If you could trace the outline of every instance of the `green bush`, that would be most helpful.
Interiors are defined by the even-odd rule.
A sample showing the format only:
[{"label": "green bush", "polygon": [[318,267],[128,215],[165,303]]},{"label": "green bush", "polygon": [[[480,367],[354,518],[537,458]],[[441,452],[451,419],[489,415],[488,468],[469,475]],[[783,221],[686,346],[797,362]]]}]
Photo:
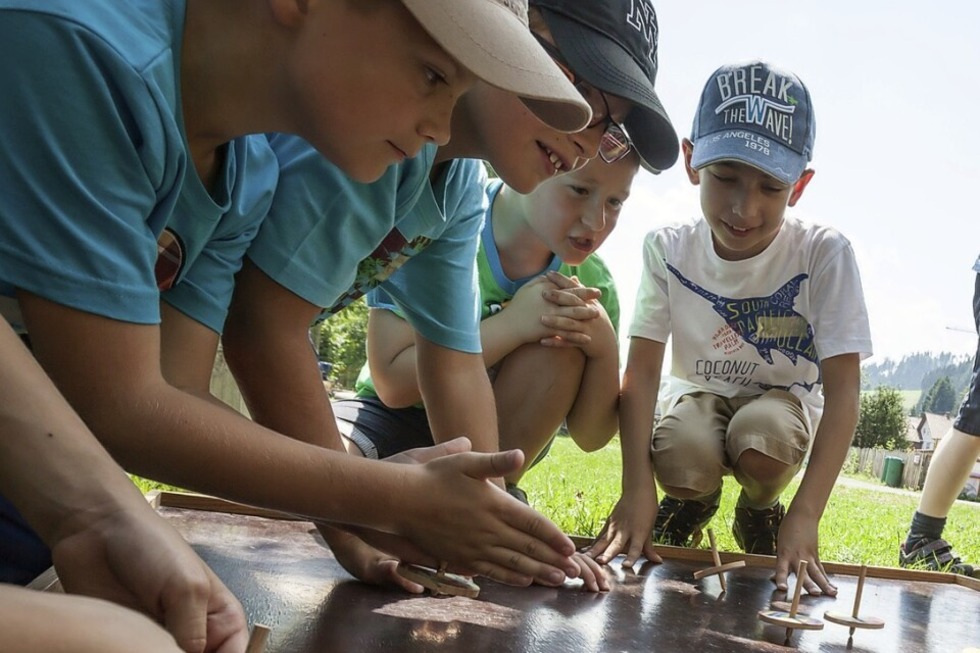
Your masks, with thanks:
[{"label": "green bush", "polygon": [[368,309],[363,296],[320,324],[318,328],[318,350],[321,360],[330,362],[333,366],[330,373],[330,378],[335,388],[352,389],[359,373],[366,360],[366,344]]}]

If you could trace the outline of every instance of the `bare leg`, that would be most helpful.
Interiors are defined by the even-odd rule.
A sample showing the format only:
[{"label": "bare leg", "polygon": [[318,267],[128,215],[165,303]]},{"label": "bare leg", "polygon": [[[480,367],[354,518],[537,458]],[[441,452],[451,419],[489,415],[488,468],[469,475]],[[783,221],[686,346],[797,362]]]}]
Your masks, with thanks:
[{"label": "bare leg", "polygon": [[517,483],[560,426],[571,408],[578,393],[586,359],[578,348],[550,348],[535,344],[526,344],[515,350],[501,361],[493,386],[497,410],[501,450],[519,448],[525,453],[525,467],[505,479],[510,483]]},{"label": "bare leg", "polygon": [[918,512],[931,517],[944,518],[959,495],[973,468],[980,451],[980,437],[970,435],[951,428],[941,442],[931,462],[918,508]]},{"label": "bare leg", "polygon": [[753,449],[747,449],[739,457],[734,466],[734,476],[742,487],[749,502],[753,505],[763,506],[771,504],[777,499],[796,473],[798,468],[779,461]]}]

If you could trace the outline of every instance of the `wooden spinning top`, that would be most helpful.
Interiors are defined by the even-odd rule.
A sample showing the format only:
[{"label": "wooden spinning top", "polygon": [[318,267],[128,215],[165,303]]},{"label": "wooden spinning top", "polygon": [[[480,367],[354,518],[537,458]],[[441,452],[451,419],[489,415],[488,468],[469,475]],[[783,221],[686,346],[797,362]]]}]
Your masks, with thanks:
[{"label": "wooden spinning top", "polygon": [[859,617],[859,611],[867,569],[867,565],[862,565],[858,581],[855,598],[851,615],[843,613],[830,611],[824,612],[824,618],[833,623],[849,627],[849,642],[853,636],[856,628],[874,629],[880,629],[884,627],[885,623],[882,619],[875,617]]},{"label": "wooden spinning top", "polygon": [[434,570],[429,568],[400,562],[396,569],[397,573],[409,580],[417,583],[428,589],[435,595],[444,595],[461,596],[469,598],[477,598],[480,590],[479,586],[468,577],[445,572],[445,564],[441,565],[439,570]]},{"label": "wooden spinning top", "polygon": [[266,646],[267,640],[271,631],[270,627],[260,624],[254,624],[250,637],[247,644],[246,653],[264,653]]},{"label": "wooden spinning top", "polygon": [[746,564],[744,560],[734,561],[722,565],[719,555],[713,530],[709,528],[707,531],[709,538],[714,564],[714,566],[694,572],[694,578],[697,580],[713,575],[717,575],[723,592],[727,592],[727,586],[724,573],[734,569],[744,567]]},{"label": "wooden spinning top", "polygon": [[788,643],[794,629],[813,630],[821,630],[825,624],[819,619],[797,614],[801,592],[806,571],[807,564],[806,560],[800,560],[796,573],[797,579],[794,596],[789,612],[778,610],[763,610],[758,613],[758,618],[765,622],[786,628],[786,642]]}]

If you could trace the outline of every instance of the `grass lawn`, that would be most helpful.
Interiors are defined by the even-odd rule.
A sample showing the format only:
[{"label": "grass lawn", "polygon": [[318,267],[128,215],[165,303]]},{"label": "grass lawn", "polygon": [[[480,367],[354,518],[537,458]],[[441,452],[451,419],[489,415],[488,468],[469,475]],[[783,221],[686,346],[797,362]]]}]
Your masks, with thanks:
[{"label": "grass lawn", "polygon": [[[556,439],[549,456],[526,475],[520,486],[527,491],[531,505],[548,516],[567,533],[594,537],[601,529],[605,518],[618,499],[621,481],[618,437],[600,452],[585,455],[566,436]],[[820,551],[822,560],[897,567],[897,552],[918,503],[918,495],[904,495],[838,484],[832,494],[820,526]],[[980,541],[974,535],[980,531],[980,505],[956,503],[950,513],[944,537],[954,544],[955,551],[968,562],[980,562]],[[730,476],[725,483],[721,508],[711,521],[721,550],[739,551],[731,532],[733,511],[738,491],[737,483]],[[787,505],[798,487],[798,481],[793,481],[782,498]]]}]

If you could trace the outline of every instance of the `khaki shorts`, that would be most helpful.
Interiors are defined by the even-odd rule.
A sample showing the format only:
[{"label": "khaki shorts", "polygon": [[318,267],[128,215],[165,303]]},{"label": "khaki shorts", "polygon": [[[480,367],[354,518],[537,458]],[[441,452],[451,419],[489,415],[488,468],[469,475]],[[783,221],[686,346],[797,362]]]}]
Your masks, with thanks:
[{"label": "khaki shorts", "polygon": [[712,493],[721,485],[723,476],[732,474],[734,464],[745,450],[752,449],[798,469],[802,464],[809,447],[811,438],[802,404],[794,394],[780,390],[771,390],[761,396],[728,398],[703,392],[683,396],[660,421],[654,430],[651,445],[651,456],[658,481],[667,488],[689,488],[700,495]]}]

